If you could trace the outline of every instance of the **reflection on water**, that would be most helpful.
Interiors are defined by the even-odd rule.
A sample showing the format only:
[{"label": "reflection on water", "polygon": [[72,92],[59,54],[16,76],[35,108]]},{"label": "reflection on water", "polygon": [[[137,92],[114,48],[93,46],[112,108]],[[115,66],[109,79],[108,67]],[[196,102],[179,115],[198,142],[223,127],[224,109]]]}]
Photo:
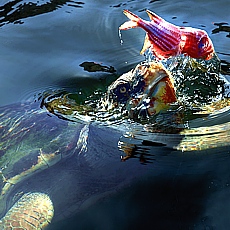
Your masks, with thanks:
[{"label": "reflection on water", "polygon": [[112,73],[116,72],[115,68],[111,66],[110,67],[106,66],[104,66],[100,64],[93,62],[84,62],[79,65],[79,66],[83,67],[85,71],[92,72],[98,72],[96,71],[103,72],[107,72]]},{"label": "reflection on water", "polygon": [[229,34],[226,35],[226,37],[230,37],[230,32],[230,26],[227,25],[229,24],[225,22],[223,23],[214,23],[215,26],[218,26],[218,28],[212,30],[212,32],[213,34],[221,32],[225,32],[229,33]]},{"label": "reflection on water", "polygon": [[230,75],[230,63],[224,60],[222,60],[221,63],[222,63],[221,68],[221,73],[225,75]]},{"label": "reflection on water", "polygon": [[36,3],[30,2],[25,2],[22,0],[17,0],[8,2],[4,5],[0,6],[0,17],[3,19],[0,19],[0,26],[2,26],[6,24],[7,23],[13,23],[18,24],[16,23],[22,24],[23,22],[21,19],[27,18],[46,13],[56,10],[62,6],[66,4],[69,6],[73,7],[82,8],[85,3],[84,2],[68,0],[52,0],[49,2],[45,2],[45,3],[37,1]]}]

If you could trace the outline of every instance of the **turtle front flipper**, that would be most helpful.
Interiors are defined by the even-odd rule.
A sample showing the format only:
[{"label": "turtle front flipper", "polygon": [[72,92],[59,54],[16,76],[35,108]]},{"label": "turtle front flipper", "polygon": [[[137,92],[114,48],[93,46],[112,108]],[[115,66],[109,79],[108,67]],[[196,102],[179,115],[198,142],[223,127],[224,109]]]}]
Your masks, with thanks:
[{"label": "turtle front flipper", "polygon": [[27,230],[42,230],[50,223],[52,219],[54,214],[54,210],[52,202],[49,197],[49,196],[43,193],[27,193],[22,196],[13,206],[0,221],[0,229],[5,230],[12,230],[16,229]]}]

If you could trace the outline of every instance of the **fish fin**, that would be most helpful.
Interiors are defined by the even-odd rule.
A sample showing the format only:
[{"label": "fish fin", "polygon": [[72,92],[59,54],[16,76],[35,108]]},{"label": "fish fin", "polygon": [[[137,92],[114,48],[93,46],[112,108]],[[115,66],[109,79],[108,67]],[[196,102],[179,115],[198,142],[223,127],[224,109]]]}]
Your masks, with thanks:
[{"label": "fish fin", "polygon": [[146,10],[147,13],[150,19],[151,20],[157,22],[165,20],[159,16],[151,11],[150,10]]},{"label": "fish fin", "polygon": [[125,30],[138,27],[138,26],[137,22],[132,21],[128,21],[124,23],[119,27],[119,30]]},{"label": "fish fin", "polygon": [[140,52],[141,55],[144,54],[144,53],[147,49],[151,47],[151,43],[147,34],[146,34],[143,46],[141,51]]},{"label": "fish fin", "polygon": [[124,10],[123,13],[131,20],[129,21],[128,21],[122,24],[119,28],[119,30],[126,30],[131,28],[135,28],[138,27],[138,23],[141,19],[138,16],[131,12],[127,10]]},{"label": "fish fin", "polygon": [[124,10],[123,12],[130,20],[138,22],[140,19],[141,18],[128,10]]}]

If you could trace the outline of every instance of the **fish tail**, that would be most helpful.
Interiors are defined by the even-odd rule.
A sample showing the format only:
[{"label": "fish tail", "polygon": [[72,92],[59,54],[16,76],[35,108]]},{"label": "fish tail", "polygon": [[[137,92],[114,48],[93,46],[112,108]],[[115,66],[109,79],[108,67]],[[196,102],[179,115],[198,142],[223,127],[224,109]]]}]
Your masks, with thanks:
[{"label": "fish tail", "polygon": [[154,21],[155,23],[159,23],[163,21],[165,21],[165,20],[156,14],[149,10],[146,10],[147,13],[151,21]]},{"label": "fish tail", "polygon": [[133,13],[128,10],[124,10],[123,13],[131,20],[129,21],[128,21],[122,24],[119,28],[119,30],[125,30],[133,28],[139,27],[139,22],[143,20],[142,19]]}]

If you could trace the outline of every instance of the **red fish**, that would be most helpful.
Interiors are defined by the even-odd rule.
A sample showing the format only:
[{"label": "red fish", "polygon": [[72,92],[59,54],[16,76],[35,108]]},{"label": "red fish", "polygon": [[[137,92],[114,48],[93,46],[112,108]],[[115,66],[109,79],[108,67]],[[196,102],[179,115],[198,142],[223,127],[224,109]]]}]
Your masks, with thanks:
[{"label": "red fish", "polygon": [[211,59],[214,53],[214,49],[213,44],[207,33],[203,30],[190,27],[180,27],[172,24],[166,21],[154,13],[148,10],[146,11],[151,21],[146,21],[142,19],[133,13],[127,10],[124,10],[124,14],[131,20],[126,22],[119,27],[119,30],[126,30],[132,28],[140,27],[146,31],[146,36],[143,47],[140,54],[143,54],[149,47],[158,60],[170,58],[168,57],[175,56],[180,54],[184,54],[194,58],[207,60]]}]

